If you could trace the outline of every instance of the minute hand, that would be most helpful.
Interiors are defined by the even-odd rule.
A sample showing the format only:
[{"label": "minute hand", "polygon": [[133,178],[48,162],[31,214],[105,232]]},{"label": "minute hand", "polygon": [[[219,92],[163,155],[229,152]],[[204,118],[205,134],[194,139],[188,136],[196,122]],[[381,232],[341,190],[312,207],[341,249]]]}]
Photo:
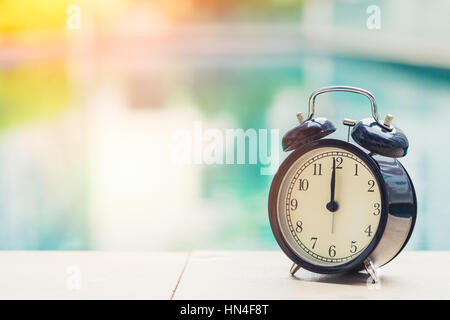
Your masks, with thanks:
[{"label": "minute hand", "polygon": [[330,212],[334,212],[337,211],[338,207],[338,205],[336,201],[335,200],[335,191],[336,171],[336,162],[334,157],[333,159],[333,168],[331,180],[331,198],[330,202],[326,205],[326,207]]}]

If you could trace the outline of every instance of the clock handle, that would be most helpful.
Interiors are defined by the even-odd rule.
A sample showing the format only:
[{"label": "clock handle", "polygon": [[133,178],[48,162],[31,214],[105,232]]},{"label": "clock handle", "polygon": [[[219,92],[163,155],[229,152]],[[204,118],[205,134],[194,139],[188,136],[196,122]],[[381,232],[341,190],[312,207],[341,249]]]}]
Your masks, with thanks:
[{"label": "clock handle", "polygon": [[331,86],[329,87],[325,87],[317,90],[312,93],[309,100],[309,113],[307,121],[313,118],[315,111],[315,100],[318,95],[329,92],[339,92],[337,91],[350,92],[360,94],[366,96],[370,100],[372,108],[372,114],[373,118],[378,125],[386,130],[390,132],[393,128],[389,125],[386,125],[381,122],[380,121],[378,116],[376,103],[375,98],[372,93],[366,90],[360,88],[348,86]]}]

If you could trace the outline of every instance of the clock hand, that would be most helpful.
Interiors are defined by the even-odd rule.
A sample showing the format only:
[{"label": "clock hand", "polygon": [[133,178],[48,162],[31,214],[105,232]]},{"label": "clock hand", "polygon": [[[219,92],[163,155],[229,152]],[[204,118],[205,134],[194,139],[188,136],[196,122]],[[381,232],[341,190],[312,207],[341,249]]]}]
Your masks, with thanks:
[{"label": "clock hand", "polygon": [[333,158],[333,168],[331,180],[331,198],[330,202],[332,203],[336,202],[334,200],[335,195],[335,191],[336,173],[336,165],[335,158]]},{"label": "clock hand", "polygon": [[335,214],[333,211],[332,216],[332,224],[331,233],[335,232],[334,231],[334,218]]},{"label": "clock hand", "polygon": [[336,162],[334,157],[333,160],[333,168],[331,180],[331,199],[329,203],[327,203],[326,207],[330,212],[334,213],[338,209],[338,205],[336,201],[335,200],[335,192],[336,172]]}]

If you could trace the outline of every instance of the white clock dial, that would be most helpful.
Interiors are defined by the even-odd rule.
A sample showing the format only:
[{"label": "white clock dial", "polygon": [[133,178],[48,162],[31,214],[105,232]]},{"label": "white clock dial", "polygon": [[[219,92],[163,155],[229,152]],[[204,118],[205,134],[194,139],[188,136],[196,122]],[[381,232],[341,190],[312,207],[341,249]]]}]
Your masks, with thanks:
[{"label": "white clock dial", "polygon": [[338,147],[320,147],[304,154],[293,163],[283,178],[278,196],[278,220],[283,236],[293,250],[305,260],[316,265],[329,266],[344,264],[356,258],[370,243],[374,237],[379,225],[382,208],[380,189],[377,180],[369,167],[361,158],[346,150]]}]

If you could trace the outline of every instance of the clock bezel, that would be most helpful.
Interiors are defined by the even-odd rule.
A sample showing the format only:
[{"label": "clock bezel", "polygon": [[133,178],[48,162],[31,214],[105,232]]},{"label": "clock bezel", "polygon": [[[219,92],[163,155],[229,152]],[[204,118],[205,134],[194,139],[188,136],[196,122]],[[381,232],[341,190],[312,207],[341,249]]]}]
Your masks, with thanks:
[{"label": "clock bezel", "polygon": [[[362,149],[355,145],[341,140],[333,139],[323,139],[311,142],[292,152],[284,161],[279,168],[273,179],[269,194],[269,218],[272,231],[278,244],[284,253],[295,263],[301,267],[313,272],[327,274],[362,269],[364,261],[373,252],[383,235],[387,223],[388,215],[388,205],[385,181],[383,177],[380,169],[376,161]],[[304,154],[310,151],[322,147],[335,147],[343,149],[356,155],[370,168],[379,186],[381,201],[381,214],[379,224],[376,232],[373,238],[368,245],[357,257],[346,263],[334,266],[328,266],[318,265],[307,261],[298,255],[294,249],[289,245],[282,233],[278,219],[278,198],[282,181],[289,169],[296,160]]]}]

